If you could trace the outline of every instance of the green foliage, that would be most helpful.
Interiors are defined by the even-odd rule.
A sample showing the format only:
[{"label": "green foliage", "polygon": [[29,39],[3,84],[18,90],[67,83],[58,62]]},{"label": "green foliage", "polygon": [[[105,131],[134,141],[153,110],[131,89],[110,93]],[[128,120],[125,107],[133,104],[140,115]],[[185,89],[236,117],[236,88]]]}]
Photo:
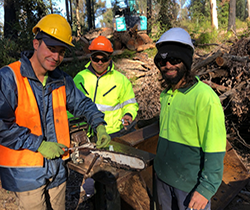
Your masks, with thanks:
[{"label": "green foliage", "polygon": [[157,54],[157,49],[155,48],[151,49],[147,49],[143,51],[143,52],[147,53],[148,57],[152,58],[153,57]]},{"label": "green foliage", "polygon": [[156,22],[154,25],[154,30],[155,32],[153,37],[151,34],[149,35],[152,39],[155,43],[160,38],[162,34],[170,28],[168,24],[166,25],[162,25],[162,23],[160,22]]},{"label": "green foliage", "polygon": [[74,42],[75,48],[72,49],[72,52],[69,52],[67,49],[65,57],[73,57],[73,60],[71,62],[65,63],[64,62],[60,64],[60,69],[70,75],[70,76],[74,78],[77,73],[82,70],[85,69],[85,65],[89,62],[89,59],[85,59],[81,60],[83,59],[79,60],[75,54],[75,51],[80,51],[82,48],[81,44],[77,42],[75,44]]},{"label": "green foliage", "polygon": [[112,9],[107,9],[107,11],[103,14],[103,18],[104,19],[100,20],[100,22],[103,28],[104,27],[113,27],[113,13]]},{"label": "green foliage", "polygon": [[89,60],[80,60],[76,58],[78,57],[74,57],[74,60],[68,63],[63,63],[60,65],[60,69],[68,74],[73,78],[74,78],[76,74],[82,70],[86,69],[85,68],[85,66]]},{"label": "green foliage", "polygon": [[248,21],[243,21],[237,18],[236,19],[235,24],[237,29],[247,29],[248,27]]},{"label": "green foliage", "polygon": [[229,8],[229,2],[225,2],[224,4],[218,4],[217,15],[218,13],[218,20],[219,28],[225,28],[225,30],[228,26],[228,22]]},{"label": "green foliage", "polygon": [[1,40],[0,38],[0,44],[1,48],[0,53],[0,69],[3,66],[7,65],[19,59],[20,57],[20,50],[19,45],[15,43],[15,42],[9,39],[2,38]]},{"label": "green foliage", "polygon": [[236,3],[236,17],[242,21],[244,21],[247,17],[248,16],[247,11],[247,1],[245,0],[237,0]]},{"label": "green foliage", "polygon": [[218,36],[218,34],[217,30],[213,30],[209,32],[204,32],[200,34],[199,38],[197,40],[197,44],[205,44],[214,43],[214,40],[216,40]]},{"label": "green foliage", "polygon": [[209,0],[205,0],[197,1],[193,0],[190,5],[191,5],[189,9],[190,11],[190,15],[192,22],[196,23],[197,27],[198,26],[205,23],[206,21],[210,21],[211,19],[210,11],[210,7]]},{"label": "green foliage", "polygon": [[169,28],[173,27],[173,20],[174,22],[177,18],[178,12],[178,4],[173,0],[157,0],[157,2],[161,5],[160,10],[158,16],[158,21],[160,25],[160,28]]}]

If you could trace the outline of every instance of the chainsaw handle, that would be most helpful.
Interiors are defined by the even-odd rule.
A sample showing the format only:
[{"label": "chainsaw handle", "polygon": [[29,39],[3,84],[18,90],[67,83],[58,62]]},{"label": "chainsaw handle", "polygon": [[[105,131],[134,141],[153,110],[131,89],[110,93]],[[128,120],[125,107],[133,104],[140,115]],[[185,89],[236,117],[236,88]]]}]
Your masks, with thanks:
[{"label": "chainsaw handle", "polygon": [[137,122],[138,121],[133,120],[135,121],[131,121],[133,122],[131,123],[127,126],[120,130],[120,134],[124,135],[132,131],[133,131],[134,128]]}]

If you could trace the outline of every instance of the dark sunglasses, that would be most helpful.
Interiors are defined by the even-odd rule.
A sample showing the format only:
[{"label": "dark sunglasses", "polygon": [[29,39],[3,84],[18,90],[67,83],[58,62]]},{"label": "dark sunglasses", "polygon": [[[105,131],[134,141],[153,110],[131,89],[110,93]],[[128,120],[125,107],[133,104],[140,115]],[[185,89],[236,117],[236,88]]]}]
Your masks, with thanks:
[{"label": "dark sunglasses", "polygon": [[93,57],[91,57],[93,61],[99,63],[97,62],[102,61],[102,63],[108,62],[110,58],[111,57],[104,56],[106,57],[101,58]]},{"label": "dark sunglasses", "polygon": [[164,59],[160,59],[159,58],[158,63],[161,67],[166,66],[167,61],[168,62],[172,65],[176,65],[181,63],[183,61],[181,59],[172,57],[168,57]]}]

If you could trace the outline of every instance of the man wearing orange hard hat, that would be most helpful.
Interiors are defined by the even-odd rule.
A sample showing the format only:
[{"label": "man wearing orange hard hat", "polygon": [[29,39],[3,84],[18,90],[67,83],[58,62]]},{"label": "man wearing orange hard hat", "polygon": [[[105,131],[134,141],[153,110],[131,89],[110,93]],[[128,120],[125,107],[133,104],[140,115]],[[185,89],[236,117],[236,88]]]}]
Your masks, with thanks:
[{"label": "man wearing orange hard hat", "polygon": [[[105,114],[104,120],[108,123],[107,124],[105,129],[112,138],[120,136],[127,132],[132,131],[133,127],[129,129],[126,127],[130,125],[137,115],[138,107],[132,87],[132,85],[128,79],[122,74],[114,69],[114,64],[112,61],[111,56],[113,52],[113,48],[111,43],[105,36],[99,36],[93,40],[88,48],[91,52],[90,62],[86,63],[85,69],[81,71],[74,77],[74,81],[78,89],[80,90],[96,104],[97,108]],[[91,197],[94,193],[94,179],[88,178],[83,186],[87,198]],[[68,114],[69,117],[73,115]]]},{"label": "man wearing orange hard hat", "polygon": [[[95,103],[98,109],[105,114],[104,119],[107,123],[106,127],[104,128],[111,137],[111,138],[118,137],[127,133],[133,129],[129,130],[126,127],[130,125],[137,115],[138,107],[132,85],[128,79],[122,74],[114,69],[114,64],[111,59],[111,56],[114,50],[110,41],[104,36],[99,36],[93,40],[89,46],[89,49],[91,53],[90,61],[85,65],[85,69],[81,71],[73,78],[77,88],[81,91]],[[94,194],[94,180],[91,178],[87,178],[83,187],[86,194],[86,200]],[[69,112],[67,117],[73,117]],[[91,132],[89,132],[89,136],[91,137]]]},{"label": "man wearing orange hard hat", "polygon": [[96,104],[97,108],[105,114],[104,120],[107,122],[106,128],[107,132],[111,137],[111,139],[122,135],[120,131],[125,127],[129,125],[134,120],[137,115],[138,107],[138,103],[136,102],[135,95],[133,91],[131,82],[127,79],[125,75],[115,70],[114,64],[111,58],[113,51],[112,43],[104,36],[99,36],[90,43],[89,49],[91,53],[90,62],[87,63],[84,70],[80,71],[74,78],[74,81],[79,90],[80,90]]},{"label": "man wearing orange hard hat", "polygon": [[70,140],[67,110],[77,116],[82,115],[86,116],[88,122],[97,134],[97,139],[100,148],[110,141],[110,136],[102,128],[107,124],[104,120],[104,114],[98,110],[95,104],[76,87],[73,80],[70,76],[63,72],[58,67],[63,60],[66,49],[74,46],[72,43],[71,27],[65,18],[57,14],[50,14],[42,18],[33,29],[35,36],[33,43],[34,52],[23,52],[21,59],[0,69],[0,175],[3,188],[7,190],[15,192],[16,197],[19,204],[19,209],[31,210],[42,210],[49,209],[60,210],[65,209],[65,200],[66,182],[68,175],[68,168],[65,162],[69,157],[68,152],[64,152],[64,148],[70,146]]}]

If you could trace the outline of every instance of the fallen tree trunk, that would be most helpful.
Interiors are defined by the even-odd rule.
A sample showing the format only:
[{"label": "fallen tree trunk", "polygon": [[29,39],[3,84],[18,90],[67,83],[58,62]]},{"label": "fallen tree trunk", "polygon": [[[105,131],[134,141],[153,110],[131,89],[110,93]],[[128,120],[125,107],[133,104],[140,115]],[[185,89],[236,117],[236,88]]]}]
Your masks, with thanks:
[{"label": "fallen tree trunk", "polygon": [[250,60],[249,56],[238,56],[224,53],[222,57],[220,56],[216,58],[216,62],[218,66],[222,67],[226,67],[230,65],[228,64],[232,61],[243,62],[249,62]]},{"label": "fallen tree trunk", "polygon": [[218,51],[214,54],[208,57],[204,60],[199,62],[194,66],[192,67],[192,71],[196,71],[202,67],[207,65],[213,61],[218,57],[222,55],[223,54],[220,50]]}]

